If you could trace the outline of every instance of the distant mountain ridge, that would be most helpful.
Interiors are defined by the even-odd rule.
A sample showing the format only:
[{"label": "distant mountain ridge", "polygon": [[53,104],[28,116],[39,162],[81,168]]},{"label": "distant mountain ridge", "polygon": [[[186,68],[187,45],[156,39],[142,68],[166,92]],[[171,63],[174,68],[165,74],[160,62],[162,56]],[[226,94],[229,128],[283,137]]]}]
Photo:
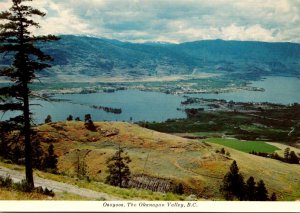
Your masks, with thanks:
[{"label": "distant mountain ridge", "polygon": [[[277,75],[300,76],[300,44],[294,43],[273,43],[249,41],[238,41],[208,40],[189,42],[179,44],[163,43],[133,43],[87,36],[62,35],[60,41],[41,45],[42,49],[54,57],[53,68],[43,71],[42,75],[50,77],[56,80],[60,80],[63,75],[65,80],[69,77],[73,79],[84,77],[116,77],[118,76],[136,78],[134,77],[156,76],[183,75],[202,72],[224,73],[245,78],[258,77],[264,75]],[[0,57],[1,64],[9,63],[7,57]]]}]

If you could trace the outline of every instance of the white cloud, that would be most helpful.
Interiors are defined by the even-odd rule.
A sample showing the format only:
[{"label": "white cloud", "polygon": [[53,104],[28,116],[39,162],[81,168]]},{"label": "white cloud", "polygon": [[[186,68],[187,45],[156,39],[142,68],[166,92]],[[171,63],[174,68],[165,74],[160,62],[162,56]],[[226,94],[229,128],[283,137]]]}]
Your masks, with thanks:
[{"label": "white cloud", "polygon": [[[144,41],[156,41],[181,42],[194,40],[207,39],[259,40],[264,41],[285,41],[300,42],[300,14],[300,1],[294,0],[245,0],[241,1],[231,0],[220,0],[216,1],[206,0],[35,0],[33,4],[48,13],[47,17],[39,21],[43,27],[35,32],[42,33],[67,34],[91,34],[116,39],[139,42]],[[1,9],[7,5],[7,0],[0,4]]]},{"label": "white cloud", "polygon": [[39,19],[38,21],[42,27],[36,30],[36,33],[41,34],[47,33],[48,34],[91,34],[96,33],[89,24],[73,13],[73,7],[67,7],[63,4],[57,3],[53,1],[41,0],[35,2],[31,5],[38,8],[42,8],[47,14],[47,16]]},{"label": "white cloud", "polygon": [[[45,17],[38,18],[37,21],[40,25],[42,27],[37,29],[35,28],[30,30],[34,31],[37,34],[97,34],[98,32],[94,30],[89,24],[73,13],[73,7],[68,7],[64,4],[57,3],[53,1],[43,0],[36,0],[32,2],[27,2],[25,3],[39,9],[48,15]],[[7,0],[6,2],[0,3],[0,8],[3,8],[3,10],[7,10],[11,6],[11,2]]]},{"label": "white cloud", "polygon": [[269,41],[273,41],[274,39],[273,32],[275,31],[272,29],[268,30],[264,28],[263,29],[259,24],[248,27],[243,26],[229,25],[231,26],[221,28],[220,35],[223,35],[226,40],[252,40]]}]

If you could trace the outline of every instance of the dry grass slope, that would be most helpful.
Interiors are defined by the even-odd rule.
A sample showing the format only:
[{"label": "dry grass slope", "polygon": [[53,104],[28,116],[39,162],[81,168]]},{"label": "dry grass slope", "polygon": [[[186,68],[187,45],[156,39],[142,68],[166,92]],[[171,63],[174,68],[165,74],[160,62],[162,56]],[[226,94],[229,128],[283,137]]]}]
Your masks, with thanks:
[{"label": "dry grass slope", "polygon": [[225,147],[230,152],[231,158],[214,152],[224,146],[205,142],[187,139],[142,128],[136,125],[122,122],[95,122],[97,130],[94,132],[85,129],[83,122],[67,121],[66,122],[50,123],[37,127],[41,142],[47,147],[50,142],[54,144],[57,156],[59,155],[59,171],[70,176],[75,176],[75,165],[78,158],[86,155],[85,160],[87,167],[88,175],[94,180],[104,181],[106,175],[106,160],[115,152],[119,145],[127,151],[132,160],[130,167],[133,174],[145,174],[150,176],[168,179],[178,183],[180,182],[184,184],[187,191],[192,194],[196,194],[204,198],[211,199],[222,199],[219,190],[219,186],[233,159],[237,161],[241,171],[244,175],[246,180],[250,175],[254,176],[256,180],[263,179],[270,191],[278,194],[279,199],[290,200],[295,200],[300,198],[300,166],[296,165],[286,164],[275,160],[263,158],[245,153]]}]

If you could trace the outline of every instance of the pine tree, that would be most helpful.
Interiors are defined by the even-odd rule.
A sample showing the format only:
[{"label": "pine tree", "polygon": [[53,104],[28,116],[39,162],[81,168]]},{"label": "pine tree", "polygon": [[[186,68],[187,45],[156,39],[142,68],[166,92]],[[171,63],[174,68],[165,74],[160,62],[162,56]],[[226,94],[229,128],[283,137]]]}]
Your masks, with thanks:
[{"label": "pine tree", "polygon": [[260,180],[257,184],[255,196],[255,199],[258,201],[267,201],[268,199],[268,192],[266,188],[263,180]]},{"label": "pine tree", "polygon": [[86,151],[88,152],[81,152],[80,150],[76,150],[76,153],[77,157],[75,163],[74,162],[76,176],[80,179],[82,179],[87,178],[85,179],[89,180],[88,172],[88,168],[86,163],[84,162],[87,160],[85,160],[88,155],[91,151],[91,150]]},{"label": "pine tree", "polygon": [[125,154],[123,149],[119,147],[118,151],[116,152],[114,156],[113,156],[107,160],[107,164],[108,170],[107,170],[109,174],[106,179],[106,182],[114,186],[125,187],[127,186],[130,178],[131,173],[129,168],[128,165],[131,161],[130,157],[129,157],[126,152]]},{"label": "pine tree", "polygon": [[30,0],[12,0],[12,7],[7,11],[0,12],[0,19],[2,24],[0,24],[0,54],[3,53],[14,56],[14,59],[11,66],[8,66],[0,68],[0,76],[9,78],[13,84],[0,88],[0,111],[22,111],[21,115],[11,118],[8,122],[13,123],[15,127],[19,124],[20,132],[24,137],[25,149],[25,164],[26,182],[32,189],[34,185],[32,167],[32,151],[31,136],[32,132],[31,125],[31,116],[29,100],[31,93],[29,86],[36,78],[36,72],[51,66],[43,61],[51,61],[51,57],[43,53],[39,48],[34,45],[38,42],[44,42],[57,40],[57,37],[51,35],[47,36],[33,36],[29,29],[33,27],[39,27],[39,24],[32,19],[33,16],[45,16],[45,13],[22,3],[32,1]]},{"label": "pine tree", "polygon": [[70,114],[67,118],[67,121],[72,121],[73,120],[73,116],[71,115]]},{"label": "pine tree", "polygon": [[275,192],[273,192],[270,198],[271,201],[277,201],[277,197]]},{"label": "pine tree", "polygon": [[84,119],[85,123],[89,121],[90,120],[92,120],[91,115],[92,114],[85,114],[85,118]]},{"label": "pine tree", "polygon": [[32,137],[31,143],[33,148],[32,151],[31,156],[32,154],[32,167],[35,168],[40,169],[40,171],[43,167],[43,162],[44,154],[45,154],[41,146],[40,141],[39,141],[35,132],[33,132]]},{"label": "pine tree", "polygon": [[48,115],[45,120],[45,123],[49,123],[52,122],[52,118],[51,115]]},{"label": "pine tree", "polygon": [[246,182],[245,191],[246,200],[253,201],[255,200],[256,186],[255,186],[256,184],[253,177],[251,175],[251,178],[250,176]]},{"label": "pine tree", "polygon": [[96,129],[96,128],[93,122],[90,114],[86,114],[85,117],[85,126],[88,130],[93,131],[97,130]]},{"label": "pine tree", "polygon": [[50,144],[48,148],[48,153],[45,158],[44,161],[43,169],[50,170],[50,172],[55,173],[57,172],[57,167],[58,159],[57,161],[58,156],[54,154],[54,148],[53,144]]},{"label": "pine tree", "polygon": [[245,196],[244,193],[244,191],[245,185],[243,176],[239,173],[239,169],[235,160],[233,162],[230,167],[230,171],[224,176],[223,180],[223,184],[220,189],[221,192],[223,193],[226,200],[233,200],[235,197],[239,199],[239,200],[243,200]]},{"label": "pine tree", "polygon": [[76,174],[77,178],[82,179],[84,179],[87,175],[87,168],[86,168],[87,166],[85,162],[85,161],[84,157],[82,160],[80,157],[80,153],[78,153],[76,162],[75,163],[76,168],[75,169]]}]

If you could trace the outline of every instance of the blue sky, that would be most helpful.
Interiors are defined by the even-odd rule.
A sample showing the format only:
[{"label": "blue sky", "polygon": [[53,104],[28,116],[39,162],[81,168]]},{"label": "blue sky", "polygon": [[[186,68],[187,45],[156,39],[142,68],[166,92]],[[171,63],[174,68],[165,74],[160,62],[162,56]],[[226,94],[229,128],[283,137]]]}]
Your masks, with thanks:
[{"label": "blue sky", "polygon": [[[34,31],[37,33],[68,34],[78,34],[91,35],[133,42],[160,41],[163,42],[173,42],[178,43],[182,42],[206,39],[243,40],[254,40],[275,42],[280,41],[300,42],[300,0],[184,0],[35,0],[31,4],[46,12],[47,16],[40,21],[42,28]],[[0,0],[0,8],[7,9],[10,4],[10,0]]]}]

